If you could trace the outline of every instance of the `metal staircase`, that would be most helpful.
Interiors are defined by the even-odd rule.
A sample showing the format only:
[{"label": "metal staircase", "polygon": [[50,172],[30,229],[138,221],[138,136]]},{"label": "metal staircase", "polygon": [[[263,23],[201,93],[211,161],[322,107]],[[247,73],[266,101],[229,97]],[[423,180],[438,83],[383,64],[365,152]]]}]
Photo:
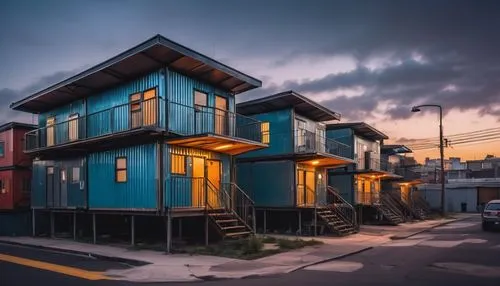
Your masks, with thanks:
[{"label": "metal staircase", "polygon": [[412,192],[411,199],[410,199],[412,207],[412,208],[416,214],[421,218],[419,219],[426,219],[427,215],[431,212],[431,208],[427,201],[423,198],[422,198],[418,192]]},{"label": "metal staircase", "polygon": [[350,204],[332,187],[328,186],[327,188],[326,197],[327,203],[316,207],[316,214],[328,227],[332,232],[340,236],[346,236],[358,232],[359,229],[356,218],[356,213],[354,207]]},{"label": "metal staircase", "polygon": [[393,190],[389,190],[383,192],[387,195],[390,196],[393,201],[399,208],[403,214],[403,217],[407,219],[415,219],[419,220],[423,219],[420,212],[417,211],[412,205],[408,197],[403,198],[400,192],[398,191]]},{"label": "metal staircase", "polygon": [[372,205],[379,211],[379,212],[389,223],[393,225],[397,225],[404,222],[404,214],[399,208],[394,200],[390,195],[382,193],[379,200]]},{"label": "metal staircase", "polygon": [[206,186],[205,198],[207,215],[212,223],[223,238],[240,238],[249,236],[255,234],[255,212],[254,203],[245,192],[234,183],[222,184],[221,188],[217,188],[210,180],[206,179]]}]

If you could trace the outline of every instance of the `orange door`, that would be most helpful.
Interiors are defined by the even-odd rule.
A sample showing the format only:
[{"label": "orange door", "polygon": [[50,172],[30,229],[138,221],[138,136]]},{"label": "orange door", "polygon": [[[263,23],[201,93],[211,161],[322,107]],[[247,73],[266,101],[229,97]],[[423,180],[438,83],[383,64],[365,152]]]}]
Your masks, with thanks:
[{"label": "orange door", "polygon": [[205,177],[205,165],[204,158],[197,157],[193,157],[192,160],[192,207],[205,207],[205,181],[204,183]]},{"label": "orange door", "polygon": [[207,175],[209,182],[210,186],[208,189],[208,195],[207,193],[209,207],[214,208],[219,208],[221,204],[220,198],[221,180],[221,166],[220,161],[212,160],[207,160]]},{"label": "orange door", "polygon": [[215,99],[215,133],[225,135],[229,135],[228,132],[228,120],[227,99],[225,98],[220,96],[216,96]]},{"label": "orange door", "polygon": [[152,89],[145,91],[143,95],[143,124],[144,126],[148,126],[155,125],[157,116],[156,117],[157,112],[156,99],[156,89]]},{"label": "orange door", "polygon": [[47,119],[46,126],[46,130],[47,136],[46,141],[47,146],[53,146],[55,143],[55,130],[54,126],[56,121],[55,117],[50,117],[48,118]]},{"label": "orange door", "polygon": [[296,202],[298,206],[303,206],[305,202],[305,192],[306,188],[305,183],[305,171],[300,169],[298,170],[297,171],[297,195],[296,193],[297,199],[296,197],[297,201]]},{"label": "orange door", "polygon": [[315,196],[316,196],[315,192],[316,188],[315,179],[315,172],[309,171],[304,172],[306,173],[306,177],[305,182],[306,180],[306,205],[311,206],[313,206],[315,202]]}]

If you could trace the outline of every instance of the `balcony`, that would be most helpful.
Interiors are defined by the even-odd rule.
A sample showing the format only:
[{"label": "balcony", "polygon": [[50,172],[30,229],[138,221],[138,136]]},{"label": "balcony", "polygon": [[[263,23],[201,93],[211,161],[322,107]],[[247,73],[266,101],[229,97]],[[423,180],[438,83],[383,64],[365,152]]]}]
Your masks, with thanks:
[{"label": "balcony", "polygon": [[361,157],[362,158],[357,157],[355,160],[356,164],[356,168],[357,172],[369,174],[382,178],[402,178],[402,176],[396,174],[398,164],[390,162],[386,159],[379,158]]},{"label": "balcony", "polygon": [[167,141],[170,144],[183,147],[198,148],[210,151],[220,152],[235,155],[254,150],[267,147],[267,142],[269,142],[269,125],[265,126],[258,120],[248,117],[226,110],[205,106],[190,106],[173,102],[169,102],[167,107],[168,111],[168,131],[179,136]]},{"label": "balcony", "polygon": [[323,166],[332,165],[337,165],[350,163],[354,162],[351,158],[351,147],[347,145],[326,137],[320,134],[302,129],[302,130],[294,130],[295,142],[295,154],[314,154],[316,156],[310,160],[313,165]]},{"label": "balcony", "polygon": [[123,104],[97,112],[88,114],[83,116],[70,116],[70,119],[60,122],[56,122],[48,118],[47,122],[47,126],[33,130],[25,134],[25,153],[31,153],[45,150],[58,149],[64,147],[75,147],[107,139],[106,143],[125,135],[131,135],[149,132],[155,132],[164,130],[165,120],[159,116],[164,108],[164,100],[160,98],[155,98],[146,100]]}]

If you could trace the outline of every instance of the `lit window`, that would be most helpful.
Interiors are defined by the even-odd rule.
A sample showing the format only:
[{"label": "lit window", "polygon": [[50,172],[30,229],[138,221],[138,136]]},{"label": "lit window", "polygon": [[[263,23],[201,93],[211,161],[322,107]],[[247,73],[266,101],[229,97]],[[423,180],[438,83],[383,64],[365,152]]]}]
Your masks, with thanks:
[{"label": "lit window", "polygon": [[145,126],[154,125],[156,122],[156,92],[156,88],[153,88],[148,90],[144,91],[143,96],[143,123]]},{"label": "lit window", "polygon": [[72,183],[78,183],[80,180],[80,168],[78,167],[73,167],[72,172]]},{"label": "lit window", "polygon": [[116,182],[127,182],[127,158],[125,157],[119,157],[121,158],[116,158],[115,171],[116,175],[115,176]]},{"label": "lit window", "polygon": [[185,175],[186,173],[186,168],[185,166],[186,160],[185,156],[181,155],[171,154],[171,172],[172,174],[176,174]]},{"label": "lit window", "polygon": [[69,117],[68,125],[69,133],[69,140],[72,141],[77,140],[78,138],[78,120],[79,114],[74,114],[70,116]]},{"label": "lit window", "polygon": [[5,184],[3,180],[0,180],[0,194],[5,194],[6,192]]},{"label": "lit window", "polygon": [[207,93],[206,93],[199,91],[195,90],[194,93],[194,105],[197,106],[207,106]]},{"label": "lit window", "polygon": [[0,142],[0,157],[4,157],[5,155],[5,144],[4,142]]},{"label": "lit window", "polygon": [[267,144],[271,143],[270,142],[270,123],[268,122],[262,122],[261,126],[262,138],[262,143]]},{"label": "lit window", "polygon": [[61,182],[64,182],[62,183],[66,182],[66,169],[65,171],[64,169],[60,171],[60,176]]},{"label": "lit window", "polygon": [[131,122],[131,127],[134,128],[141,126],[142,117],[141,114],[141,102],[142,94],[140,93],[137,93],[130,95],[129,99],[130,103],[130,115],[131,119],[130,124]]}]

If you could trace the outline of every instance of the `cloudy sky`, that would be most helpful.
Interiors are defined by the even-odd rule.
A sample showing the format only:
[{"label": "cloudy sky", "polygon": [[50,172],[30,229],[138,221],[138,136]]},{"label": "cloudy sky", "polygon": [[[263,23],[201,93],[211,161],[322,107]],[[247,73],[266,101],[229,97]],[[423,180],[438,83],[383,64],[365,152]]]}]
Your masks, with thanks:
[{"label": "cloudy sky", "polygon": [[[362,0],[354,1],[284,0],[249,1],[195,0],[170,1],[166,0],[46,0],[42,1],[2,0],[0,6],[0,121],[15,120],[31,121],[31,115],[10,111],[8,106],[11,102],[96,64],[158,33],[263,80],[263,88],[239,96],[239,102],[292,88],[344,115],[342,121],[365,121],[384,131],[394,140],[402,138],[424,138],[438,136],[437,114],[430,110],[421,114],[409,113],[411,105],[429,103],[442,104],[445,110],[445,135],[498,127],[500,116],[500,16],[500,1],[444,1]],[[482,145],[460,146],[446,150],[448,156],[479,158],[488,153],[498,152],[500,141]],[[416,153],[417,159],[438,155],[437,150]]]}]

